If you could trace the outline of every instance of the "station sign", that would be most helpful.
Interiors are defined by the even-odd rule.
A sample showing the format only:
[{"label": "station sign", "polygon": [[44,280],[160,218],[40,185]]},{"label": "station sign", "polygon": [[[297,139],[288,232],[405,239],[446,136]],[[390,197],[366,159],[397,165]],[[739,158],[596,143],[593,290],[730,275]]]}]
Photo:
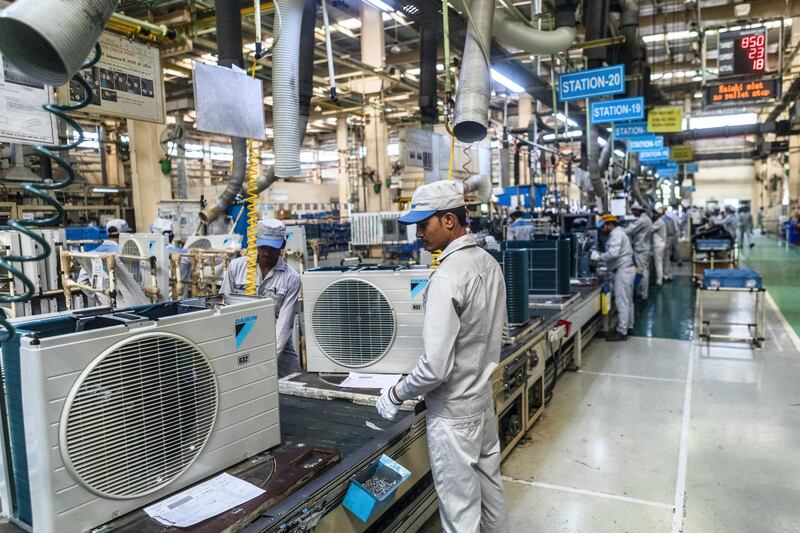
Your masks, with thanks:
[{"label": "station sign", "polygon": [[704,100],[707,105],[742,104],[756,103],[774,99],[780,97],[780,84],[778,78],[766,78],[762,79],[749,81],[733,81],[729,83],[723,83],[711,85],[704,87]]},{"label": "station sign", "polygon": [[671,146],[671,157],[674,161],[683,162],[692,161],[694,157],[693,156],[693,147],[690,145],[681,145],[677,146]]},{"label": "station sign", "polygon": [[696,163],[686,163],[688,164],[684,164],[684,172],[688,174],[695,173],[699,172],[699,165]]},{"label": "station sign", "polygon": [[558,84],[559,88],[559,101],[564,102],[568,101],[621,94],[625,92],[625,69],[623,64],[594,69],[577,71],[560,75]]},{"label": "station sign", "polygon": [[624,140],[648,135],[647,126],[647,122],[641,121],[643,122],[632,122],[615,124],[613,130],[615,139],[620,140]]},{"label": "station sign", "polygon": [[643,151],[639,153],[639,162],[646,164],[651,163],[655,163],[661,161],[665,162],[670,160],[671,153],[669,147],[660,149]]},{"label": "station sign", "polygon": [[638,152],[654,150],[663,148],[663,136],[657,136],[654,135],[650,136],[643,136],[627,139],[628,149],[631,152]]},{"label": "station sign", "polygon": [[654,108],[649,111],[647,121],[648,127],[648,131],[652,133],[662,133],[681,132],[683,128],[682,126],[683,114],[683,108],[675,106],[660,106]]},{"label": "station sign", "polygon": [[660,167],[655,169],[657,173],[660,178],[671,178],[679,176],[679,169],[676,167]]},{"label": "station sign", "polygon": [[632,98],[618,99],[590,102],[590,112],[591,122],[595,124],[600,123],[605,123],[624,122],[644,119],[644,114],[645,106],[643,97],[634,97]]}]

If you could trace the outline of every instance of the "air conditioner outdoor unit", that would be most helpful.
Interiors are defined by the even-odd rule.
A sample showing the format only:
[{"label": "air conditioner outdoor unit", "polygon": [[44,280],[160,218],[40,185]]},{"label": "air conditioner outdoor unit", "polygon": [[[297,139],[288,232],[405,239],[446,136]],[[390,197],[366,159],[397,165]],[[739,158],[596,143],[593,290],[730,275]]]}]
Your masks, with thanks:
[{"label": "air conditioner outdoor unit", "polygon": [[194,248],[205,249],[226,250],[230,249],[239,250],[242,246],[242,236],[238,234],[227,234],[223,235],[198,235],[187,238],[184,248],[189,249]]},{"label": "air conditioner outdoor unit", "polygon": [[10,447],[10,465],[5,465],[13,495],[11,504],[2,506],[15,522],[37,533],[84,532],[162,498],[280,443],[275,336],[274,301],[245,295],[191,299],[103,312],[72,312],[45,320],[17,322],[17,334],[2,345],[4,411],[2,419]]},{"label": "air conditioner outdoor unit", "polygon": [[[120,234],[119,249],[119,255],[136,256],[145,258],[156,257],[156,282],[159,292],[159,300],[169,299],[170,291],[170,264],[168,248],[169,242],[167,235],[144,233],[136,233],[126,234]],[[146,288],[152,285],[149,263],[145,260],[140,260],[120,258],[123,264],[140,287]]]},{"label": "air conditioner outdoor unit", "polygon": [[332,267],[309,270],[303,276],[304,313],[307,353],[307,370],[314,372],[345,372],[354,371],[374,373],[408,373],[413,369],[422,352],[423,294],[433,271],[429,269],[392,266],[374,266],[370,267]]}]

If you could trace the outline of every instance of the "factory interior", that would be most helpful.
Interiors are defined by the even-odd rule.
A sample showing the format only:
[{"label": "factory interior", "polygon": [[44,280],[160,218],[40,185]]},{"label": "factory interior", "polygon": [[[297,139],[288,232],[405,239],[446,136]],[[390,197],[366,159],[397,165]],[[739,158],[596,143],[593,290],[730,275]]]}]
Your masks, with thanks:
[{"label": "factory interior", "polygon": [[800,531],[800,160],[800,1],[769,0],[0,0],[0,533],[332,532],[790,533]]}]

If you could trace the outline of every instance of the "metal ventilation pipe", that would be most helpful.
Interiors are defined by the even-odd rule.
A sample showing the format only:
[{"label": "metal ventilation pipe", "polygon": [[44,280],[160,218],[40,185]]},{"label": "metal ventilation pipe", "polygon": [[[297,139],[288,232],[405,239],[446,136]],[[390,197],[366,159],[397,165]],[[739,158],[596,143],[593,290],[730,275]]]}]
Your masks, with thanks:
[{"label": "metal ventilation pipe", "polygon": [[[586,153],[587,167],[595,196],[601,200],[604,212],[608,210],[608,202],[603,177],[601,173],[599,158],[600,154],[598,140],[601,134],[601,128],[587,125],[587,131],[591,131],[591,135],[584,137],[583,143],[586,144],[586,149],[581,151]],[[586,40],[590,41],[604,38],[606,37],[609,8],[609,0],[590,0],[585,3],[584,16],[584,25],[586,29]],[[606,47],[587,48],[584,52],[588,68],[596,68],[602,66],[606,53]]]},{"label": "metal ventilation pipe", "polygon": [[300,114],[299,103],[299,89],[298,85],[300,37],[305,0],[277,0],[280,10],[280,36],[273,50],[273,66],[272,75],[274,150],[275,159],[274,172],[278,178],[291,178],[300,174],[300,148],[298,140],[300,136],[300,127],[298,119]]},{"label": "metal ventilation pipe", "polygon": [[[228,67],[235,65],[241,68],[244,64],[242,52],[242,29],[239,3],[222,0],[215,0],[215,5],[217,21],[217,33],[218,65]],[[219,217],[232,202],[242,188],[245,179],[247,160],[247,144],[246,139],[238,137],[231,137],[231,142],[233,153],[233,161],[231,175],[226,188],[214,202],[209,204],[200,214],[201,220],[207,224]]]},{"label": "metal ventilation pipe", "polygon": [[316,0],[305,0],[300,31],[299,63],[299,145],[302,147],[310,115],[310,104],[313,94],[313,79],[314,61],[316,10]]},{"label": "metal ventilation pipe", "polygon": [[503,9],[495,11],[493,26],[493,32],[496,39],[505,45],[520,49],[531,54],[556,54],[564,51],[572,45],[575,39],[575,7],[572,0],[557,0],[555,6],[555,29],[551,31],[535,30],[515,19]]},{"label": "metal ventilation pipe", "polygon": [[627,73],[634,78],[627,85],[627,95],[631,97],[643,95],[643,87],[642,73],[645,56],[645,51],[640,40],[639,27],[639,6],[637,0],[623,0],[621,3],[621,32],[625,39],[622,57]]},{"label": "metal ventilation pipe", "polygon": [[488,110],[491,88],[490,83],[489,58],[491,43],[493,18],[495,9],[494,0],[471,0],[468,10],[471,14],[462,59],[462,63],[456,95],[454,114],[454,135],[462,142],[470,143],[482,140],[486,136],[488,125]]},{"label": "metal ventilation pipe", "polygon": [[419,104],[422,124],[437,124],[437,73],[436,68],[438,51],[437,30],[431,23],[421,24],[420,31],[420,77]]}]

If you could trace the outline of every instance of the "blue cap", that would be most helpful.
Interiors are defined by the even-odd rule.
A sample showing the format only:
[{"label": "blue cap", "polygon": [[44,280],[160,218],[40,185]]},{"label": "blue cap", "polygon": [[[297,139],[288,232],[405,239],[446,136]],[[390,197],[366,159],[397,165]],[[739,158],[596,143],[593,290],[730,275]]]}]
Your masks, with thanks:
[{"label": "blue cap", "polygon": [[465,205],[464,198],[464,188],[463,183],[457,180],[442,180],[423,185],[417,188],[412,199],[411,210],[403,214],[398,220],[401,224],[415,224],[429,218],[438,212],[459,207]]},{"label": "blue cap", "polygon": [[399,218],[398,221],[403,224],[415,224],[425,220],[436,214],[437,210],[433,210],[419,211],[411,210],[406,213]]},{"label": "blue cap", "polygon": [[282,221],[275,219],[263,219],[258,222],[257,229],[257,233],[256,246],[265,246],[278,249],[283,248],[286,237],[286,228]]}]

